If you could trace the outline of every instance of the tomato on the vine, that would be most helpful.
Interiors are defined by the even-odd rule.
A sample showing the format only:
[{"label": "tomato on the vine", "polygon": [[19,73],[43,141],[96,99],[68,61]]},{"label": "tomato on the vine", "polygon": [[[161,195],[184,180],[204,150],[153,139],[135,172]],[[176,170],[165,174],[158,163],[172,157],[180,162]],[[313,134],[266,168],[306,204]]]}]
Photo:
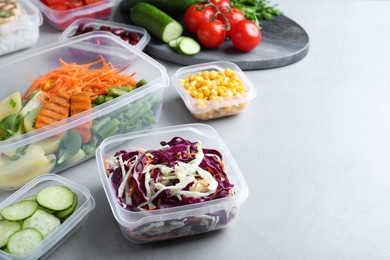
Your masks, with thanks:
[{"label": "tomato on the vine", "polygon": [[222,14],[223,15],[219,14],[217,17],[218,21],[219,20],[226,25],[227,20],[228,21],[231,29],[227,30],[227,36],[230,36],[230,33],[235,24],[243,20],[246,20],[245,14],[240,10],[236,8],[229,9],[227,8],[221,8],[220,11]]},{"label": "tomato on the vine", "polygon": [[212,0],[210,1],[213,5],[222,7],[222,6],[226,7],[230,7],[230,1],[228,0]]},{"label": "tomato on the vine", "polygon": [[204,47],[211,48],[216,48],[222,44],[226,37],[226,30],[224,25],[221,21],[217,20],[206,22],[201,23],[199,27],[197,32],[197,36],[199,41]]},{"label": "tomato on the vine", "polygon": [[244,51],[248,51],[253,49],[260,43],[262,36],[261,32],[258,26],[253,22],[249,20],[244,20],[235,24],[230,34],[233,45],[238,49]]},{"label": "tomato on the vine", "polygon": [[185,26],[187,30],[194,34],[197,34],[198,27],[199,27],[201,23],[210,21],[210,20],[214,15],[214,11],[212,7],[201,5],[203,4],[192,4],[186,11],[184,16],[184,20]]}]

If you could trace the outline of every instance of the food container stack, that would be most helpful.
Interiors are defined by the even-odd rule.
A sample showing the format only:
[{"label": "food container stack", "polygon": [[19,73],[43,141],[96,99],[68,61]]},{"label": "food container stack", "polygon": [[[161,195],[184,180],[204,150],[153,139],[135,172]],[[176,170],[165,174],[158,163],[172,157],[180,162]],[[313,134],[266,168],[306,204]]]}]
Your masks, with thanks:
[{"label": "food container stack", "polygon": [[0,0],[0,56],[3,55],[26,48],[30,47],[37,42],[39,35],[39,28],[43,21],[42,16],[38,9],[33,4],[28,1],[8,0]]},{"label": "food container stack", "polygon": [[[45,46],[2,61],[0,65],[2,88],[0,99],[0,141],[0,190],[15,190],[35,177],[50,172],[57,173],[61,171],[95,156],[95,150],[104,139],[110,136],[149,128],[158,122],[160,116],[164,89],[170,84],[164,67],[140,51],[115,36],[108,34],[86,35]],[[101,89],[103,85],[108,87],[123,78],[130,81],[129,85],[108,89]],[[65,117],[51,123],[46,122],[47,117],[54,118],[53,111],[62,116],[66,113]],[[89,75],[102,75],[106,78],[93,76],[83,81],[75,76],[76,74]],[[89,104],[90,108],[77,109],[77,105],[80,100]],[[80,92],[88,91],[89,99],[79,97]],[[97,39],[105,42],[105,46],[95,44]],[[74,81],[78,88],[66,87]],[[13,76],[16,70],[19,77]],[[100,84],[97,90],[94,84]],[[76,90],[69,93],[69,88]],[[66,99],[65,105],[61,102]]]}]

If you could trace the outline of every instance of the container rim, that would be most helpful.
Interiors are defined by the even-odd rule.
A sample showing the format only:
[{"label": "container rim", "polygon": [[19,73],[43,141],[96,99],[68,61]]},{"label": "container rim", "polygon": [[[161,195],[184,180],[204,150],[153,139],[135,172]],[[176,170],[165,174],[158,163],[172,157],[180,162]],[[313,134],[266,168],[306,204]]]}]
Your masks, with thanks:
[{"label": "container rim", "polygon": [[[115,219],[120,225],[128,227],[133,226],[138,226],[152,221],[158,218],[158,222],[173,218],[178,216],[178,214],[188,216],[195,214],[207,213],[240,205],[247,199],[249,192],[247,184],[232,155],[214,128],[208,125],[199,123],[192,124],[184,124],[150,129],[124,134],[110,137],[104,140],[100,145],[96,151],[96,158],[98,166],[99,175],[107,198]],[[224,161],[229,161],[237,181],[240,185],[240,192],[230,197],[177,207],[156,210],[145,212],[143,211],[139,212],[129,211],[124,209],[118,204],[111,185],[108,180],[104,167],[103,157],[104,157],[103,151],[106,146],[114,142],[123,142],[127,140],[158,134],[164,134],[179,130],[178,129],[192,131],[200,135],[205,135],[201,132],[207,131],[207,136],[217,140],[223,151],[225,157]],[[126,215],[131,215],[139,217],[137,221],[132,221],[126,220]]]},{"label": "container rim", "polygon": [[43,128],[15,137],[0,142],[0,152],[10,150],[16,146],[20,147],[43,139],[75,127],[93,119],[111,112],[117,109],[140,97],[148,94],[152,92],[157,88],[167,88],[170,81],[165,67],[152,58],[135,47],[128,44],[122,40],[115,36],[107,33],[97,33],[93,35],[81,35],[78,37],[70,38],[60,42],[51,43],[16,55],[11,57],[8,57],[0,61],[0,68],[5,65],[20,62],[28,58],[41,55],[45,53],[53,51],[59,48],[70,46],[79,42],[97,37],[101,37],[106,38],[120,45],[126,50],[131,52],[156,67],[161,73],[161,77],[149,82],[144,86],[115,99],[115,102],[108,102],[95,107],[91,109]]}]

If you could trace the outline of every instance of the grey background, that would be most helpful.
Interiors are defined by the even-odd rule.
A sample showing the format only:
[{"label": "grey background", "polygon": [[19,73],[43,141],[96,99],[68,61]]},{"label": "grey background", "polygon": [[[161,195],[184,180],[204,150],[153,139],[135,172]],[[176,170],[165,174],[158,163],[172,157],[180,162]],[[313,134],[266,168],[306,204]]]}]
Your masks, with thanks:
[{"label": "grey background", "polygon": [[[123,237],[111,212],[99,179],[95,158],[61,173],[65,177],[78,182],[89,188],[97,203],[96,208],[81,227],[51,255],[48,259],[390,259],[390,159],[390,53],[389,48],[390,36],[389,1],[296,1],[278,0],[279,7],[288,16],[300,24],[310,35],[310,49],[308,55],[298,63],[277,69],[246,72],[257,88],[258,94],[246,111],[237,116],[205,122],[219,132],[236,160],[248,183],[250,192],[248,199],[242,206],[237,220],[224,230],[187,238],[146,245],[134,245]],[[165,92],[162,116],[158,126],[198,122],[185,108],[174,88],[170,86]],[[56,41],[61,33],[46,23],[41,28],[41,36],[36,46]],[[167,69],[170,77],[180,67],[171,63],[161,62]],[[0,199],[9,196],[9,192],[0,192]]]}]

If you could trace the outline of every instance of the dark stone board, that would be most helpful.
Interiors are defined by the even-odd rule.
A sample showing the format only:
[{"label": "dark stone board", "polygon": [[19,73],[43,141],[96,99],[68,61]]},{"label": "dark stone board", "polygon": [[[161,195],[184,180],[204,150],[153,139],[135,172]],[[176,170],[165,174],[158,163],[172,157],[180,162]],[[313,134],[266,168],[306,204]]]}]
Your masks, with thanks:
[{"label": "dark stone board", "polygon": [[304,58],[308,52],[309,48],[309,37],[305,30],[298,24],[286,16],[283,15],[269,21],[262,21],[262,41],[256,48],[248,52],[242,52],[234,48],[230,40],[225,41],[222,45],[215,49],[208,49],[202,48],[201,52],[193,56],[187,56],[170,49],[167,44],[165,44],[153,37],[145,49],[148,54],[155,58],[181,65],[192,65],[212,61],[223,60],[230,61],[237,64],[243,70],[255,70],[275,68],[292,64]]}]

